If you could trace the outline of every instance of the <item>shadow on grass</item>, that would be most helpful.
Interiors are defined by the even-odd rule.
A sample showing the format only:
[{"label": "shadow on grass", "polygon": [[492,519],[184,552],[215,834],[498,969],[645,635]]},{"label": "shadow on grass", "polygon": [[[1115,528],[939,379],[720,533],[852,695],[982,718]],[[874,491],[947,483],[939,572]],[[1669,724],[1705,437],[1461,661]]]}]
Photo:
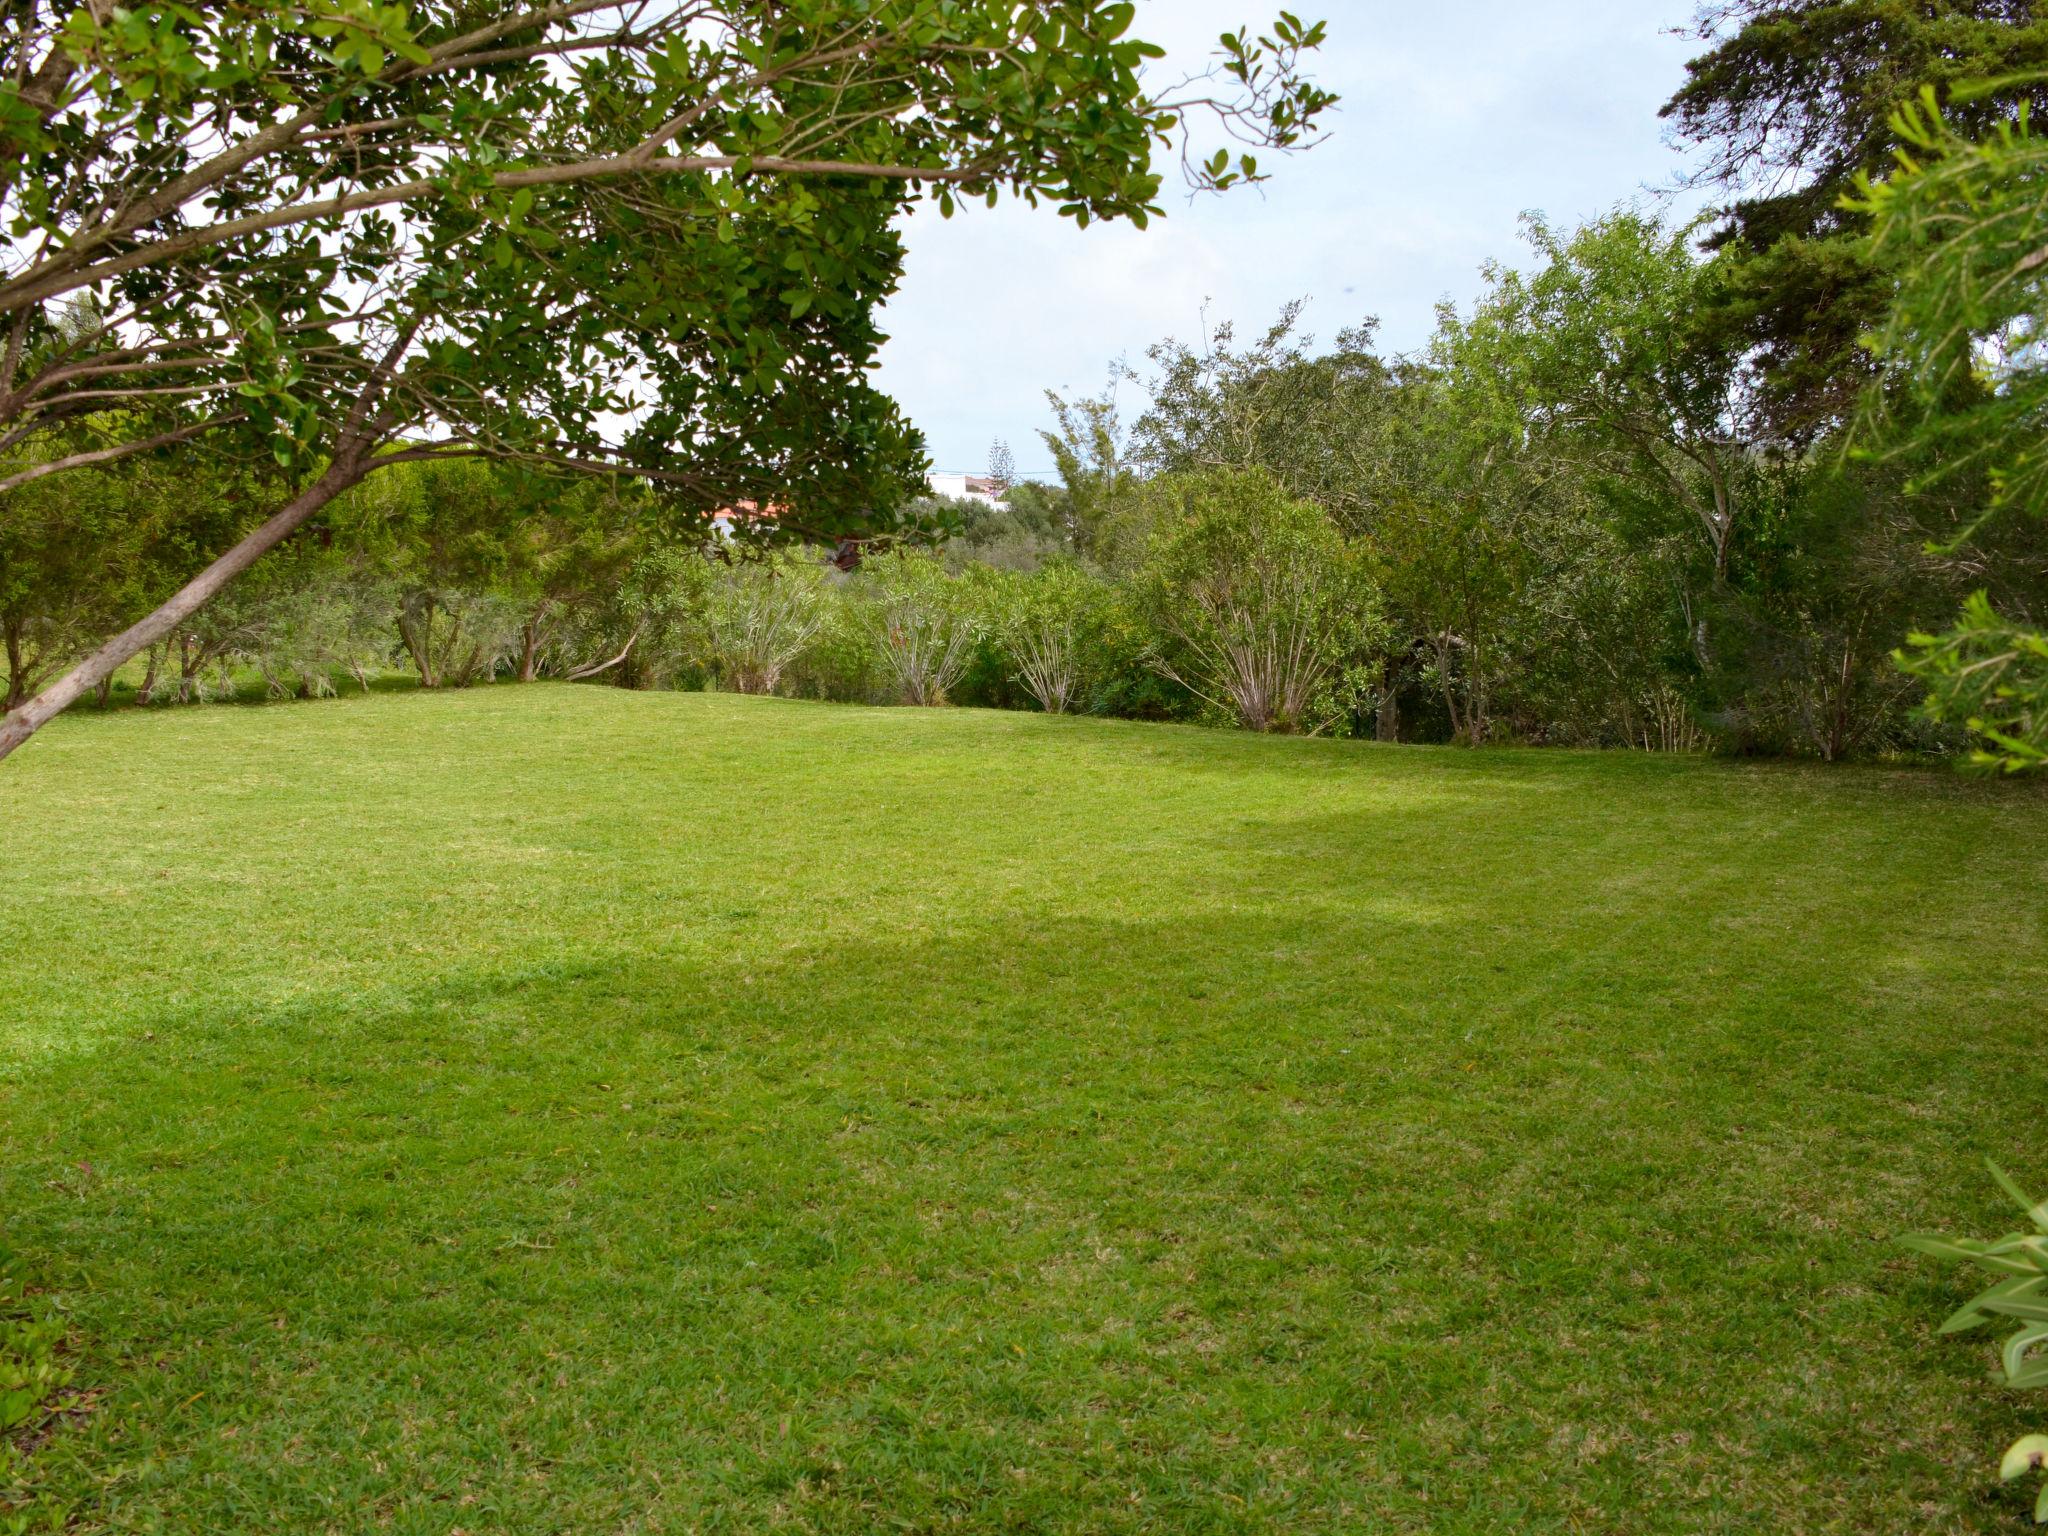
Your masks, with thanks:
[{"label": "shadow on grass", "polygon": [[[1560,927],[1471,935],[1464,905],[1404,912],[1314,897],[1105,923],[1010,910],[930,936],[670,953],[603,952],[520,971],[445,974],[371,996],[332,993],[269,1009],[138,1012],[98,1053],[56,1059],[0,1091],[15,1151],[0,1178],[12,1243],[40,1254],[70,1309],[106,1410],[44,1453],[57,1492],[186,1529],[759,1528],[798,1516],[812,1529],[1349,1530],[1366,1526],[1619,1530],[1903,1528],[1936,1507],[1954,1528],[1990,1528],[2004,1512],[1972,1502],[1957,1470],[2002,1432],[1971,1360],[1927,1344],[1941,1284],[1878,1245],[1943,1200],[1955,1162],[2012,1090],[1998,1030],[1950,997],[1939,1012],[1855,998],[1857,1056],[1816,1054],[1797,1001],[1835,967],[1793,954],[1771,984],[1697,990],[1717,935],[1676,926],[1589,959]],[[1943,1030],[1948,1061],[1928,1076],[1927,1030]],[[1295,823],[1299,857],[1338,831]],[[1883,1456],[1844,1467],[1847,1441],[1885,1445]]]}]

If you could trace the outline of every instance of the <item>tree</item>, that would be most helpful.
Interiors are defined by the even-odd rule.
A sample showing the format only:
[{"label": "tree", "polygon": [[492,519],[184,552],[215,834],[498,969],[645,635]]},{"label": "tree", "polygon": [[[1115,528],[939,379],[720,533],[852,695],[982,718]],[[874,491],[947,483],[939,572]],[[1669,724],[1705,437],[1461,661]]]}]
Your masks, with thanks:
[{"label": "tree", "polygon": [[119,611],[119,593],[132,576],[139,541],[135,524],[127,522],[123,481],[103,472],[77,474],[59,495],[54,481],[31,484],[0,521],[0,642],[4,642],[5,708],[13,709],[26,701]]},{"label": "tree", "polygon": [[1714,585],[1726,583],[1742,525],[1741,490],[1745,463],[1766,446],[1752,417],[1739,358],[1701,317],[1711,312],[1722,270],[1694,256],[1688,233],[1625,210],[1566,235],[1531,217],[1527,236],[1544,264],[1531,275],[1490,267],[1487,291],[1469,322],[1448,317],[1440,341],[1444,364],[1488,377],[1535,430],[1569,435],[1616,466],[1653,476],[1686,511],[1703,538]]},{"label": "tree", "polygon": [[1965,82],[2006,81],[2000,89],[1975,97],[1958,125],[1967,135],[1993,127],[2017,101],[2048,101],[2039,81],[2025,78],[2048,67],[2048,20],[2031,0],[1713,0],[1700,8],[1693,31],[1709,49],[1688,64],[1686,81],[1661,110],[1683,140],[1710,148],[1702,175],[1715,184],[1746,193],[1728,210],[1729,232],[1759,250],[1786,236],[1807,237],[1860,228],[1860,214],[1840,203],[1862,177],[1884,174],[1900,142],[1892,120],[1930,85],[1942,94]]},{"label": "tree", "polygon": [[1528,577],[1522,548],[1481,496],[1471,495],[1439,502],[1415,501],[1390,509],[1378,522],[1371,542],[1389,610],[1422,647],[1424,681],[1436,690],[1444,706],[1453,742],[1479,747],[1488,739],[1493,695],[1508,667],[1505,627]]},{"label": "tree", "polygon": [[[1299,73],[1323,29],[1284,18],[1267,36],[1226,38],[1218,78],[1155,93],[1140,77],[1155,48],[1125,36],[1133,8],[1094,0],[678,3],[660,10],[606,1],[407,13],[361,0],[305,9],[255,1],[208,12],[17,7],[4,42],[18,66],[0,104],[0,194],[19,232],[0,290],[12,377],[0,380],[0,434],[97,398],[120,397],[150,430],[119,451],[176,435],[262,442],[299,481],[292,499],[163,605],[0,726],[0,754],[181,620],[364,474],[413,457],[487,456],[650,477],[702,510],[754,493],[810,533],[871,530],[922,465],[917,439],[866,385],[874,308],[901,266],[889,219],[912,196],[1050,198],[1077,221],[1156,214],[1155,146],[1177,144],[1196,184],[1219,189],[1261,175],[1252,156],[1196,155],[1189,124],[1204,113],[1259,144],[1299,145],[1332,100]],[[119,298],[68,342],[49,348],[51,307],[79,294]]]},{"label": "tree", "polygon": [[1165,489],[1179,505],[1180,516],[1159,529],[1142,580],[1143,602],[1162,640],[1154,661],[1161,671],[1251,731],[1290,733],[1314,730],[1317,693],[1344,665],[1367,654],[1381,634],[1377,599],[1356,553],[1320,508],[1287,497],[1270,475],[1257,471],[1214,471],[1169,482]]},{"label": "tree", "polygon": [[[287,370],[254,408],[270,423],[276,451],[301,486],[291,501],[220,555],[203,573],[0,725],[0,748],[8,748],[127,658],[175,630],[242,570],[366,476],[408,462],[483,457],[610,474],[623,466],[661,486],[682,512],[705,510],[774,484],[795,526],[874,526],[866,508],[891,505],[920,459],[914,436],[866,380],[866,363],[878,341],[869,311],[892,280],[898,251],[877,229],[889,206],[886,189],[860,185],[823,201],[788,183],[739,212],[745,243],[709,223],[687,239],[673,229],[647,234],[644,214],[584,186],[555,190],[505,262],[480,254],[474,226],[440,232],[384,274],[381,313],[354,338],[333,336],[325,372]],[[756,263],[775,254],[829,272],[816,305],[795,306],[754,287]],[[729,293],[725,307],[700,314],[694,296],[704,284]]]},{"label": "tree", "polygon": [[[1985,483],[1989,495],[1979,513],[1948,540],[1950,551],[1978,546],[1977,569],[2003,585],[2007,611],[1999,611],[1987,590],[1972,597],[1951,631],[1913,634],[1902,661],[1930,687],[1929,713],[1966,726],[1978,739],[1977,763],[2009,773],[2048,767],[2048,645],[2041,608],[2028,609],[2029,591],[1996,561],[1981,559],[1990,534],[2014,521],[2038,529],[2048,508],[2048,362],[2038,344],[2048,317],[2042,251],[2048,247],[2048,207],[2040,191],[2048,163],[2048,141],[2034,132],[2028,112],[1975,140],[1945,116],[1930,92],[1918,107],[1900,112],[1894,127],[1910,147],[1889,180],[1865,183],[1859,206],[1870,218],[1872,248],[1900,275],[1896,300],[1870,346],[1887,370],[1886,387],[1870,392],[1861,431],[1868,451],[1921,468],[1917,486]],[[2038,573],[2044,564],[2037,539],[2027,563]]]},{"label": "tree", "polygon": [[394,588],[398,630],[425,687],[485,681],[504,667],[521,683],[548,672],[567,673],[590,659],[579,647],[590,612],[606,603],[653,540],[654,519],[638,486],[603,478],[538,472],[513,464],[460,458],[400,463],[338,501],[327,517],[339,537],[375,563]]},{"label": "tree", "polygon": [[1881,320],[1890,296],[1886,268],[1863,238],[1863,214],[1842,204],[1860,175],[1883,175],[1898,144],[1891,118],[1928,83],[1944,91],[1968,81],[2004,83],[1965,106],[1965,132],[1987,129],[2021,102],[2048,106],[2040,72],[2048,68],[2048,21],[2033,0],[1717,0],[1701,7],[1695,33],[1708,49],[1688,65],[1686,83],[1662,109],[1679,139],[1709,151],[1697,180],[1724,189],[1732,198],[1714,238],[1728,258],[1709,321],[1727,332],[1731,350],[1752,356],[1762,407],[1781,436],[1819,436],[1843,423],[1872,373],[1858,338]]},{"label": "tree", "polygon": [[1268,35],[1223,37],[1218,96],[1204,77],[1149,92],[1139,72],[1160,50],[1126,36],[1134,7],[1076,1],[924,0],[680,3],[653,9],[629,0],[561,0],[407,8],[353,0],[305,5],[243,0],[204,9],[30,4],[12,7],[0,39],[0,191],[26,224],[0,292],[0,314],[12,314],[265,231],[310,226],[359,234],[359,213],[479,197],[518,219],[517,194],[548,186],[682,174],[883,176],[977,198],[1002,185],[1083,219],[1156,213],[1150,146],[1177,142],[1198,185],[1225,186],[1260,175],[1250,155],[1198,156],[1185,133],[1188,113],[1207,109],[1257,141],[1295,145],[1333,99],[1298,74],[1299,55],[1320,45],[1324,30],[1284,15]]},{"label": "tree", "polygon": [[1069,402],[1050,389],[1045,393],[1058,429],[1038,434],[1054,458],[1064,493],[1057,505],[1066,522],[1065,535],[1072,548],[1084,554],[1095,553],[1107,530],[1128,502],[1140,479],[1119,414],[1116,396],[1116,376],[1101,396]]},{"label": "tree", "polygon": [[507,541],[512,594],[522,605],[517,681],[528,682],[545,673],[580,672],[597,659],[579,652],[573,643],[593,613],[610,601],[635,563],[657,541],[644,492],[634,483],[608,479],[522,475],[522,507],[516,530]]},{"label": "tree", "polygon": [[[110,461],[61,476],[30,479],[8,497],[0,517],[0,638],[4,638],[7,709],[19,706],[105,632],[147,611],[167,573],[189,567],[194,548],[203,548],[227,534],[271,489],[261,478],[226,472],[216,465],[176,465],[155,454]],[[46,437],[23,442],[0,458],[0,471],[37,466],[86,434],[74,423]]]},{"label": "tree", "polygon": [[1292,496],[1315,501],[1353,535],[1369,527],[1375,512],[1398,496],[1412,470],[1416,444],[1403,428],[1409,418],[1401,369],[1386,363],[1372,350],[1376,323],[1369,320],[1338,335],[1334,352],[1316,356],[1313,337],[1299,330],[1302,304],[1293,302],[1254,342],[1238,348],[1231,323],[1218,324],[1198,349],[1174,340],[1161,341],[1148,351],[1157,373],[1148,381],[1150,400],[1134,429],[1134,455],[1150,473],[1172,475],[1224,468],[1262,469],[1274,475]]}]

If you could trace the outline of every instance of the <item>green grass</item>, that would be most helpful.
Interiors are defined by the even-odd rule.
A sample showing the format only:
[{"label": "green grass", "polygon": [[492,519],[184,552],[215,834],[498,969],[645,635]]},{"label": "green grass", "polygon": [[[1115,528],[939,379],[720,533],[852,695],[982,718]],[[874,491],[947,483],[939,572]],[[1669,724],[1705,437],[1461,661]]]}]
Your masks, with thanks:
[{"label": "green grass", "polygon": [[1933,1333],[1969,1283],[1895,1246],[1903,1229],[2004,1230],[1985,1155],[2047,1186],[2048,797],[1944,776],[1575,754],[1394,749],[976,712],[907,712],[558,686],[64,719],[0,772],[0,1216],[69,1322],[75,1385],[95,1396],[33,1453],[32,1487],[86,1529],[186,1532],[1724,1532],[2019,1531],[2025,1505],[1994,1482],[1994,1454],[2048,1409],[1994,1390],[1989,1342]]}]

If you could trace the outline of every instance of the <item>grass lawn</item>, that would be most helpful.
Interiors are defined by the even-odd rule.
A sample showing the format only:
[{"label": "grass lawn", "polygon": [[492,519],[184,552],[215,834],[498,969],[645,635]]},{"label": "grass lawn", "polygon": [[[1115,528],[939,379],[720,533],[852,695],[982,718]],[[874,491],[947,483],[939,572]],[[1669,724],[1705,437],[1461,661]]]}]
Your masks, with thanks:
[{"label": "grass lawn", "polygon": [[69,1318],[77,1383],[96,1397],[32,1455],[32,1487],[86,1529],[207,1533],[1014,1532],[2019,1532],[2031,1497],[1995,1484],[1995,1454],[2048,1407],[1994,1390],[1989,1339],[1934,1336],[1970,1282],[1894,1245],[1903,1229],[2008,1230],[1986,1155],[2048,1187],[2048,795],[1927,774],[1573,754],[1386,749],[1113,723],[550,687],[66,718],[0,771],[0,1223]]}]

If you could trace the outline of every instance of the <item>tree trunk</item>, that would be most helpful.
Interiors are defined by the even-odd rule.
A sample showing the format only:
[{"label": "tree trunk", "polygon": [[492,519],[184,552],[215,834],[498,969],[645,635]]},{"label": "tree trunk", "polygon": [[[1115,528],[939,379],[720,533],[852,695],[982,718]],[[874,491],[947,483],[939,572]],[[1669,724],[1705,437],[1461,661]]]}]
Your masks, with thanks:
[{"label": "tree trunk", "polygon": [[423,688],[436,688],[440,680],[434,669],[432,655],[432,610],[430,606],[426,611],[423,624],[416,624],[402,607],[398,619],[398,627],[402,640],[413,659]]},{"label": "tree trunk", "polygon": [[143,650],[167,636],[253,563],[367,473],[370,463],[359,447],[336,459],[318,480],[216,560],[157,609],[110,640],[32,700],[13,709],[0,722],[0,758],[4,758],[29,739],[37,730]]},{"label": "tree trunk", "polygon": [[1715,566],[1715,584],[1717,589],[1725,586],[1729,569],[1733,527],[1733,512],[1727,488],[1720,475],[1716,473],[1712,479],[1714,506],[1712,526]]},{"label": "tree trunk", "polygon": [[567,674],[567,681],[580,681],[603,673],[626,662],[636,644],[642,626],[636,626],[622,650],[610,660],[595,665],[573,670]]},{"label": "tree trunk", "polygon": [[161,666],[164,658],[167,642],[160,642],[149,647],[147,651],[147,662],[145,676],[137,694],[137,702],[144,705],[152,704]]},{"label": "tree trunk", "polygon": [[1853,652],[1846,643],[1843,650],[1839,682],[1830,730],[1830,737],[1826,760],[1834,763],[1847,755],[1851,736],[1853,673]]},{"label": "tree trunk", "polygon": [[1460,741],[1464,734],[1464,723],[1456,701],[1452,670],[1454,654],[1446,636],[1438,644],[1438,669],[1441,692],[1447,710],[1453,744]]},{"label": "tree trunk", "polygon": [[522,647],[516,681],[527,684],[537,679],[540,653],[557,625],[549,617],[555,608],[555,600],[547,597],[542,604],[522,625]]},{"label": "tree trunk", "polygon": [[17,616],[8,615],[4,624],[5,648],[9,672],[5,708],[11,711],[20,705],[25,698],[26,676],[22,658],[21,623]]}]

